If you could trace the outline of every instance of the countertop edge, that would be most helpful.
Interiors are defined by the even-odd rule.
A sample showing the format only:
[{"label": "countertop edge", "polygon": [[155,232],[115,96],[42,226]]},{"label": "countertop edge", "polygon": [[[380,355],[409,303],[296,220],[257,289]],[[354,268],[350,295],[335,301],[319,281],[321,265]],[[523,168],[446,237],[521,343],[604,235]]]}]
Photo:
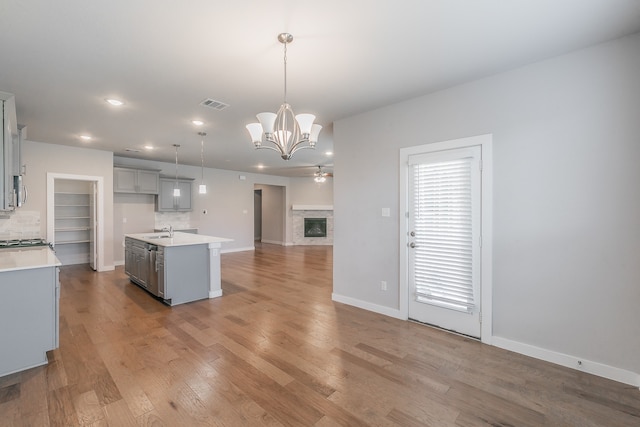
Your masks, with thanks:
[{"label": "countertop edge", "polygon": [[62,262],[57,257],[52,249],[48,247],[33,248],[21,248],[9,249],[9,248],[0,250],[0,254],[9,255],[13,255],[14,265],[4,267],[3,262],[0,262],[0,273],[32,269],[55,267],[62,266]]},{"label": "countertop edge", "polygon": [[233,241],[233,239],[181,232],[174,232],[174,237],[157,237],[168,234],[165,232],[161,232],[159,233],[147,233],[125,234],[126,237],[144,242],[150,244],[165,247],[169,247],[184,246],[206,244],[220,244]]}]

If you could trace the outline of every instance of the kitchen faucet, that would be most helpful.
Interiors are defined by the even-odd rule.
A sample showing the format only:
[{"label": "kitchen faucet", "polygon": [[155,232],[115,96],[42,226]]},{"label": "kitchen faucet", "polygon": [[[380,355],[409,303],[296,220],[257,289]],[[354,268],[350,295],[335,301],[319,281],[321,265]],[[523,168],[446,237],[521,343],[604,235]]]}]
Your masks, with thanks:
[{"label": "kitchen faucet", "polygon": [[174,231],[172,225],[167,226],[169,227],[165,227],[161,230],[164,232],[164,231],[168,231],[169,233],[169,237],[172,238],[173,238]]}]

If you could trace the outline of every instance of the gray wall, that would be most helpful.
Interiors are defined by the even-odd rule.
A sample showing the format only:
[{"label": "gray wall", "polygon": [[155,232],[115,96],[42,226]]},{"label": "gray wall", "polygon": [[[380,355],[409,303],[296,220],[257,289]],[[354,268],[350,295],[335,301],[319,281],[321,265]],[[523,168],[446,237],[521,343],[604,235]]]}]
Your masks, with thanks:
[{"label": "gray wall", "polygon": [[[179,176],[196,178],[193,188],[193,211],[188,214],[189,226],[198,228],[200,234],[231,238],[235,241],[223,244],[223,250],[243,250],[254,249],[254,188],[258,185],[283,187],[283,198],[284,222],[277,235],[281,237],[284,229],[285,244],[291,244],[292,237],[290,209],[291,203],[299,203],[290,197],[290,187],[295,187],[296,191],[306,195],[306,204],[332,204],[332,192],[324,188],[318,190],[312,178],[292,178],[207,168],[203,169],[208,191],[206,195],[197,194],[197,186],[200,180],[201,168],[196,166],[179,165]],[[154,211],[154,198],[149,196],[136,196],[127,201],[119,194],[115,196],[114,221],[117,225],[114,235],[114,249],[116,264],[121,264],[124,258],[123,235],[128,233],[145,232],[153,228],[155,220]],[[175,165],[171,163],[159,162],[127,158],[116,156],[113,160],[115,164],[162,170],[161,174],[175,176]],[[137,228],[133,228],[129,223],[134,215]],[[122,224],[123,217],[127,218],[127,224]],[[263,204],[266,202],[263,193]]]},{"label": "gray wall", "polygon": [[[335,189],[334,294],[395,309],[399,308],[399,148],[489,133],[494,136],[493,265],[493,335],[554,352],[581,357],[619,369],[640,373],[640,223],[640,166],[640,119],[640,35],[635,35],[391,106],[338,121],[334,125],[336,185]],[[384,207],[391,207],[392,218],[382,218],[379,211]],[[388,280],[389,291],[379,291],[380,280]]]},{"label": "gray wall", "polygon": [[291,178],[289,187],[291,204],[314,205],[333,205],[333,178],[328,176],[324,183],[316,183],[312,177],[301,177],[299,178]]},{"label": "gray wall", "polygon": [[286,187],[282,186],[264,185],[256,185],[254,189],[262,190],[262,202],[261,241],[264,243],[281,244],[285,244],[284,234],[286,220],[285,215],[286,204],[285,206]]},{"label": "gray wall", "polygon": [[41,237],[46,237],[47,221],[47,173],[68,174],[90,176],[99,176],[104,178],[104,229],[103,262],[106,269],[113,269],[114,262],[113,245],[113,156],[111,152],[42,143],[30,141],[24,141],[22,146],[23,162],[26,166],[26,174],[23,180],[29,191],[28,201],[22,209],[40,212]]}]

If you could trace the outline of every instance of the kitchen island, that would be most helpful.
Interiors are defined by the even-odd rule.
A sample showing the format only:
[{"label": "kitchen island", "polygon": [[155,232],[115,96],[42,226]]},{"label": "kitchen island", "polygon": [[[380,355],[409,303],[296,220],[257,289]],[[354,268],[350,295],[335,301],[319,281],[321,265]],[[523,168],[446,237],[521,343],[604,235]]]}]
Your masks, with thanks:
[{"label": "kitchen island", "polygon": [[47,246],[10,249],[0,249],[0,377],[48,363],[46,352],[58,348],[59,336],[59,268],[61,264],[52,249]]},{"label": "kitchen island", "polygon": [[222,243],[234,241],[232,239],[180,232],[168,233],[155,233],[125,234],[125,271],[131,281],[169,305],[175,305],[208,298],[214,298],[222,295],[220,272],[220,250]]}]

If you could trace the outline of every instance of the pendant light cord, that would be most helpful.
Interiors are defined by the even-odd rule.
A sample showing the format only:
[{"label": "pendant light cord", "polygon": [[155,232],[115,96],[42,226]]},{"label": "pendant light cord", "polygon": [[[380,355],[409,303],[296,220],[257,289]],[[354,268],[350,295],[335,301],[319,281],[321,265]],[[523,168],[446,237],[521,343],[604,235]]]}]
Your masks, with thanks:
[{"label": "pendant light cord", "polygon": [[284,44],[284,102],[286,105],[287,101],[287,43],[286,41],[282,44]]},{"label": "pendant light cord", "polygon": [[201,137],[201,184],[204,184],[204,138],[207,134],[204,132],[200,132],[198,133]]},{"label": "pendant light cord", "polygon": [[178,181],[178,148],[181,146],[178,144],[174,144],[175,150],[175,185],[177,189]]}]

